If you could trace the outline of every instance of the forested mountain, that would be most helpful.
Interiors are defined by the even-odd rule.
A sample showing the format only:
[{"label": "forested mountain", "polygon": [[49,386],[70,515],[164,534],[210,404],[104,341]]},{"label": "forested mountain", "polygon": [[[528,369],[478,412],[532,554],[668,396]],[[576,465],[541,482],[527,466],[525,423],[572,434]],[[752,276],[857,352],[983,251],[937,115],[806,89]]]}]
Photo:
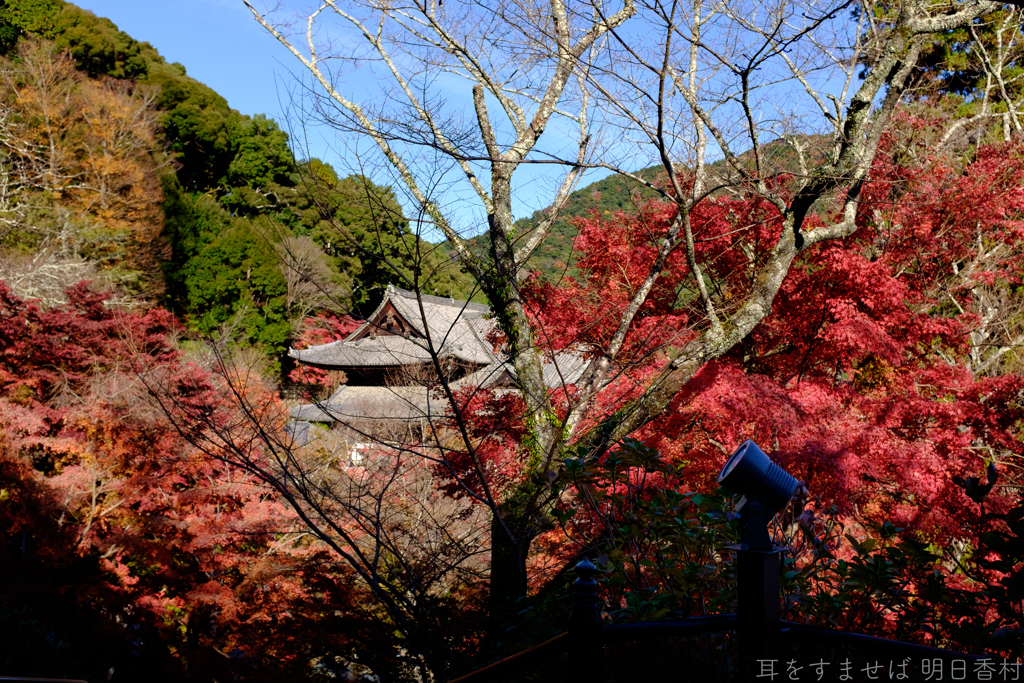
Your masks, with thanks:
[{"label": "forested mountain", "polygon": [[[639,203],[653,199],[657,194],[638,182],[613,174],[577,190],[570,194],[556,220],[550,227],[548,236],[541,243],[528,262],[528,269],[557,277],[570,265],[573,242],[577,233],[574,219],[584,218],[593,213],[602,215],[619,211],[634,212]],[[551,207],[534,212],[531,216],[519,219],[515,224],[520,234],[526,236],[549,211]],[[636,175],[656,182],[659,166],[640,170]]]},{"label": "forested mountain", "polygon": [[[358,175],[341,178],[324,162],[295,160],[282,127],[264,115],[246,116],[230,108],[224,98],[189,76],[181,64],[166,62],[150,44],[134,40],[108,21],[61,0],[7,0],[0,4],[0,79],[0,162],[5,180],[0,215],[0,274],[18,295],[57,305],[67,284],[84,278],[115,291],[124,301],[160,303],[182,315],[190,326],[204,334],[227,328],[239,342],[258,345],[273,357],[280,355],[311,311],[358,312],[372,304],[377,291],[393,279],[368,255],[385,253],[410,278],[419,277],[429,292],[463,296],[466,278],[446,261],[448,253],[413,236],[392,191]],[[296,276],[297,271],[316,273],[313,283]]]}]

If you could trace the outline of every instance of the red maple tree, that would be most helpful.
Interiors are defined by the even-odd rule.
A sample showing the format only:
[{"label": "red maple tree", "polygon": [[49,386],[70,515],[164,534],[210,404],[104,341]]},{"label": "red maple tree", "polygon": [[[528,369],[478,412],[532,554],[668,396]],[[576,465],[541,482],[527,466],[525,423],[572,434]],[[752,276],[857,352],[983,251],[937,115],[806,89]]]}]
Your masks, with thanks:
[{"label": "red maple tree", "polygon": [[[355,607],[361,593],[351,574],[308,538],[274,491],[253,476],[192,448],[180,430],[192,416],[218,414],[221,421],[232,420],[225,397],[207,371],[183,358],[174,341],[177,325],[166,310],[124,311],[106,305],[107,296],[82,283],[67,290],[69,304],[47,310],[17,298],[0,282],[0,505],[0,532],[12,572],[11,587],[66,595],[70,610],[107,615],[112,630],[147,642],[152,650],[171,654],[178,665],[196,674],[247,670],[249,678],[273,677],[294,667],[304,671],[323,652],[348,653],[351,636],[374,626]],[[176,389],[183,418],[175,426],[149,396],[155,377]],[[277,399],[262,382],[250,382],[250,397],[277,405]],[[331,634],[316,640],[309,636],[332,621]],[[65,585],[68,566],[91,568],[73,573],[72,585]],[[102,660],[109,648],[101,648],[96,656]]]},{"label": "red maple tree", "polygon": [[[989,462],[1007,463],[1023,451],[1018,432],[1024,376],[1005,364],[1013,340],[996,338],[1010,324],[992,314],[1021,282],[1019,265],[1024,247],[1024,194],[1016,175],[1024,153],[1019,143],[983,147],[967,163],[915,143],[915,132],[934,123],[905,116],[887,139],[861,192],[857,233],[802,252],[773,303],[772,312],[743,343],[722,358],[707,364],[660,418],[637,435],[686,470],[686,486],[709,490],[729,451],[749,437],[760,443],[784,466],[849,519],[865,524],[887,521],[941,539],[969,535],[979,508],[953,479],[982,473]],[[581,344],[601,345],[647,270],[656,246],[649,239],[671,215],[665,206],[651,202],[638,213],[595,216],[578,222],[578,274],[555,285],[535,280],[528,286],[539,335],[554,349]],[[748,288],[751,265],[763,258],[783,217],[774,206],[755,198],[723,195],[697,207],[706,279],[726,308],[732,291]],[[673,256],[659,290],[647,300],[627,338],[628,353],[596,411],[609,412],[633,399],[646,379],[667,362],[661,350],[690,340],[693,296],[685,287],[687,270],[683,256]],[[985,502],[991,508],[1005,508],[1011,496],[999,494]]]}]

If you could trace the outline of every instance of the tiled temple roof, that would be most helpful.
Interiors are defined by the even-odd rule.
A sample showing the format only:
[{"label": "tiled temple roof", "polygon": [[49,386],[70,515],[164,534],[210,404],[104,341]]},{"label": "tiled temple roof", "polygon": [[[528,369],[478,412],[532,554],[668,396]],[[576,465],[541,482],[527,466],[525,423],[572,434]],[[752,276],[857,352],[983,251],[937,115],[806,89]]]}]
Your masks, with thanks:
[{"label": "tiled temple roof", "polygon": [[[365,323],[343,340],[299,350],[289,349],[289,355],[300,362],[320,367],[346,368],[365,367],[390,367],[425,363],[431,360],[431,349],[440,357],[451,356],[470,364],[485,365],[497,359],[484,337],[493,328],[493,323],[481,317],[491,310],[485,305],[420,294],[422,313],[415,293],[389,286],[384,301]],[[416,331],[405,336],[394,334],[384,329],[381,322],[382,312],[389,304]]]},{"label": "tiled temple roof", "polygon": [[291,410],[291,417],[296,420],[315,422],[342,422],[396,420],[407,421],[439,415],[444,412],[442,403],[431,396],[427,388],[419,386],[395,387],[375,387],[342,385],[328,400],[321,403],[301,405]]},{"label": "tiled temple roof", "polygon": [[[330,398],[323,402],[298,406],[291,411],[291,419],[312,422],[352,422],[360,420],[392,420],[407,421],[446,414],[448,405],[446,399],[424,386],[373,387],[341,385]],[[587,359],[579,354],[561,353],[544,361],[544,379],[550,389],[576,383],[586,368]],[[515,370],[509,363],[496,361],[452,383],[452,389],[477,386],[483,388],[498,387],[497,391],[512,391],[505,382],[515,378]]]},{"label": "tiled temple roof", "polygon": [[[421,294],[422,314],[416,293],[389,286],[384,301],[365,323],[343,340],[302,350],[291,349],[289,354],[301,362],[321,367],[346,368],[371,367],[396,367],[430,362],[432,347],[440,357],[450,356],[480,367],[452,384],[454,388],[473,386],[485,388],[510,386],[515,383],[516,372],[513,366],[495,354],[485,338],[495,324],[483,316],[491,311],[488,306]],[[344,422],[358,420],[413,420],[437,415],[445,411],[447,403],[423,386],[342,386],[325,402],[297,406],[291,413],[293,420],[316,422]],[[583,353],[563,351],[543,360],[544,383],[550,388],[576,384],[589,362]],[[390,305],[412,329],[400,335],[382,327],[382,314]]]}]

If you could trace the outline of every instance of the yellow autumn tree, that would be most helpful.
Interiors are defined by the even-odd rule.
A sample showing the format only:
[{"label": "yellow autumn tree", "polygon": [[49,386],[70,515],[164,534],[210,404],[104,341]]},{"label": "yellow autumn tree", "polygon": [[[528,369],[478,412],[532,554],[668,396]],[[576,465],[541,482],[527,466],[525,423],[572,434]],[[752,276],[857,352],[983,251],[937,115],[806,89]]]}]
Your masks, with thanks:
[{"label": "yellow autumn tree", "polygon": [[4,261],[2,274],[23,295],[58,300],[67,281],[82,278],[101,279],[131,294],[157,295],[162,287],[156,264],[167,257],[167,242],[161,238],[160,189],[159,174],[165,162],[157,137],[158,119],[151,92],[131,82],[88,78],[77,70],[70,56],[44,41],[23,41],[15,58],[0,63],[3,93],[0,97],[0,163],[5,181],[2,213]]}]

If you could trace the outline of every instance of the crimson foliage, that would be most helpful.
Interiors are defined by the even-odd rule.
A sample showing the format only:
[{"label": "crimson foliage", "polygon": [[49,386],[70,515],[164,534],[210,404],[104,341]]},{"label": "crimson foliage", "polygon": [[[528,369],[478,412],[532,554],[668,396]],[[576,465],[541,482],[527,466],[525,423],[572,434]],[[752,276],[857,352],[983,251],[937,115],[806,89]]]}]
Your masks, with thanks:
[{"label": "crimson foliage", "polygon": [[375,627],[352,607],[360,594],[349,574],[317,547],[304,542],[293,517],[261,482],[193,450],[150,398],[142,373],[190,390],[182,402],[186,409],[213,412],[225,409],[202,368],[184,361],[174,343],[175,322],[166,311],[125,312],[106,306],[105,296],[80,283],[68,291],[69,305],[47,310],[17,298],[0,282],[0,545],[7,582],[0,598],[0,623],[21,642],[31,638],[31,629],[16,629],[16,623],[50,623],[54,635],[37,638],[62,653],[60,642],[91,645],[61,659],[32,646],[5,648],[4,673],[55,676],[107,675],[110,668],[120,677],[171,675],[177,670],[193,677],[242,676],[250,680],[309,675],[314,662],[338,671],[346,669],[334,656],[350,657],[352,638],[372,640]]},{"label": "crimson foliage", "polygon": [[[1011,328],[1024,248],[1024,192],[1017,174],[1023,155],[1020,143],[983,148],[967,164],[914,146],[914,132],[930,123],[907,118],[888,140],[861,192],[858,231],[843,241],[819,245],[800,253],[767,317],[744,342],[726,356],[705,366],[678,396],[664,416],[637,435],[684,469],[687,486],[709,491],[728,451],[749,437],[760,443],[818,496],[836,507],[847,523],[865,527],[890,522],[938,542],[976,533],[977,506],[954,480],[984,471],[989,462],[1012,463],[1023,451],[1019,436],[1024,376],[1004,363],[1013,344],[1001,341],[996,329]],[[556,286],[535,281],[530,288],[540,332],[553,348],[605,340],[653,258],[651,238],[671,215],[665,207],[654,202],[635,215],[596,216],[579,222],[579,275]],[[724,195],[707,201],[692,218],[708,284],[722,309],[751,286],[752,265],[765,257],[783,217],[773,205],[753,197]],[[650,374],[665,364],[661,348],[683,344],[702,315],[683,256],[678,254],[626,340],[631,353],[599,409],[607,411],[631,400]],[[1004,513],[1013,501],[1012,489],[999,486],[985,506]]]}]

